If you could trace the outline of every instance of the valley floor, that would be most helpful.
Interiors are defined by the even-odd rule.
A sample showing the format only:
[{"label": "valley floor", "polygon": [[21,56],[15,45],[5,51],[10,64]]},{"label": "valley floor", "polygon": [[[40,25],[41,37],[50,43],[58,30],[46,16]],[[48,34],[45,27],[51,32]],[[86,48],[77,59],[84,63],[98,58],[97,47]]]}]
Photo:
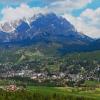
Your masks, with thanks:
[{"label": "valley floor", "polygon": [[35,86],[30,86],[26,87],[26,88],[22,90],[12,91],[7,91],[0,89],[0,100],[100,100],[100,88],[97,88],[93,90],[91,90],[88,88],[84,88],[80,87],[82,88],[74,87],[76,88],[66,87],[51,87]]}]

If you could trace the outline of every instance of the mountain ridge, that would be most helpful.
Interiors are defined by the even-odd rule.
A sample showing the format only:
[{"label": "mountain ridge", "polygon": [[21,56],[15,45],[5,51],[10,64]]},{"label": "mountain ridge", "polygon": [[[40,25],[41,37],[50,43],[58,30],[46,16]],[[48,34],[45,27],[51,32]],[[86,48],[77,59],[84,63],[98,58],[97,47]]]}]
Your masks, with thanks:
[{"label": "mountain ridge", "polygon": [[[0,31],[0,45],[3,45],[9,47],[15,45],[22,46],[35,45],[39,45],[41,44],[44,48],[46,44],[48,46],[53,44],[60,45],[60,48],[57,48],[57,50],[60,50],[64,52],[63,49],[67,52],[66,49],[69,51],[79,51],[89,50],[92,48],[92,49],[94,48],[90,46],[95,40],[77,31],[73,25],[68,21],[64,18],[53,13],[49,13],[45,14],[40,14],[36,16],[36,15],[31,18],[27,19],[19,20],[21,21],[17,21],[12,25],[15,26],[13,31],[11,32]],[[52,45],[51,48],[53,47]],[[88,48],[91,47],[90,49]],[[100,47],[96,48],[97,49]]]},{"label": "mountain ridge", "polygon": [[[29,37],[29,35],[31,35],[30,38],[32,38],[33,36],[37,34],[42,34],[43,33],[43,34],[52,34],[52,35],[64,35],[64,36],[68,36],[71,35],[72,36],[74,35],[74,36],[77,35],[78,37],[84,37],[84,36],[87,37],[84,35],[76,31],[76,30],[72,24],[70,24],[70,22],[69,22],[65,19],[60,16],[58,16],[56,14],[53,13],[49,13],[44,15],[42,13],[41,15],[39,14],[39,16],[37,18],[35,18],[35,21],[34,18],[33,19],[31,19],[32,21],[30,21],[30,25],[29,25],[29,21],[28,22],[24,20],[21,20],[11,27],[13,27],[13,31],[12,32],[8,32],[8,31],[6,32],[6,31],[3,31],[1,30],[0,32],[5,32],[5,33],[8,33],[7,35],[9,35],[9,33],[13,36],[13,34],[15,34],[18,35],[18,38],[20,38],[21,35],[24,35],[22,38],[24,38],[26,34],[27,36],[26,38]],[[8,26],[9,29],[10,25],[7,25],[7,23],[3,25],[5,25],[5,28],[4,29]],[[13,26],[15,26],[14,28]],[[10,37],[8,37],[9,39]],[[18,24],[18,23],[20,23]],[[6,29],[6,30],[8,30]],[[30,33],[32,33],[30,34]],[[32,34],[32,35],[31,34]],[[20,35],[20,36],[19,36]],[[1,41],[0,42],[1,42]]]}]

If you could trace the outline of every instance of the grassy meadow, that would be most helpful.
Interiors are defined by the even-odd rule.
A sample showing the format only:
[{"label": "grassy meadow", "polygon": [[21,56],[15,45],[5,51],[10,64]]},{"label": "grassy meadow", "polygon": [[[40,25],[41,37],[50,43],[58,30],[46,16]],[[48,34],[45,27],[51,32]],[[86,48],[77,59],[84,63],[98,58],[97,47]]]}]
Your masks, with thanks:
[{"label": "grassy meadow", "polygon": [[[67,98],[63,100],[68,100],[66,99],[71,100],[100,100],[100,88],[96,88],[95,90],[91,90],[84,88],[79,88],[75,87],[77,88],[67,87],[39,87],[41,86],[37,87],[31,86],[27,88],[27,90],[32,92],[35,93],[39,93],[45,96],[50,96],[55,94],[59,96],[63,96]],[[72,97],[74,99],[69,99]],[[60,98],[59,100],[61,100]]]}]

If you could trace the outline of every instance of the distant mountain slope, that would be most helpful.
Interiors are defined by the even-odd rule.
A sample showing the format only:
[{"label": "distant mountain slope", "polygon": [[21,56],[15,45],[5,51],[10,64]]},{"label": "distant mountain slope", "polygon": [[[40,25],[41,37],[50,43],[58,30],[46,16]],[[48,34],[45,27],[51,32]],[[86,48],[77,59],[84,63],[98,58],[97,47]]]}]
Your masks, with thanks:
[{"label": "distant mountain slope", "polygon": [[90,48],[92,48],[94,50],[100,50],[100,39],[98,39],[94,41],[90,44]]}]

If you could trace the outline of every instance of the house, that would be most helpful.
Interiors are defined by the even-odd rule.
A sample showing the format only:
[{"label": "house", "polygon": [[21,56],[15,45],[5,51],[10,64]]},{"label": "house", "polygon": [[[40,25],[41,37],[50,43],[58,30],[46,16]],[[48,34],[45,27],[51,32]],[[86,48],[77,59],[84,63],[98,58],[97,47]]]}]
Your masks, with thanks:
[{"label": "house", "polygon": [[16,85],[10,85],[6,87],[6,90],[9,91],[16,91],[17,89]]}]

